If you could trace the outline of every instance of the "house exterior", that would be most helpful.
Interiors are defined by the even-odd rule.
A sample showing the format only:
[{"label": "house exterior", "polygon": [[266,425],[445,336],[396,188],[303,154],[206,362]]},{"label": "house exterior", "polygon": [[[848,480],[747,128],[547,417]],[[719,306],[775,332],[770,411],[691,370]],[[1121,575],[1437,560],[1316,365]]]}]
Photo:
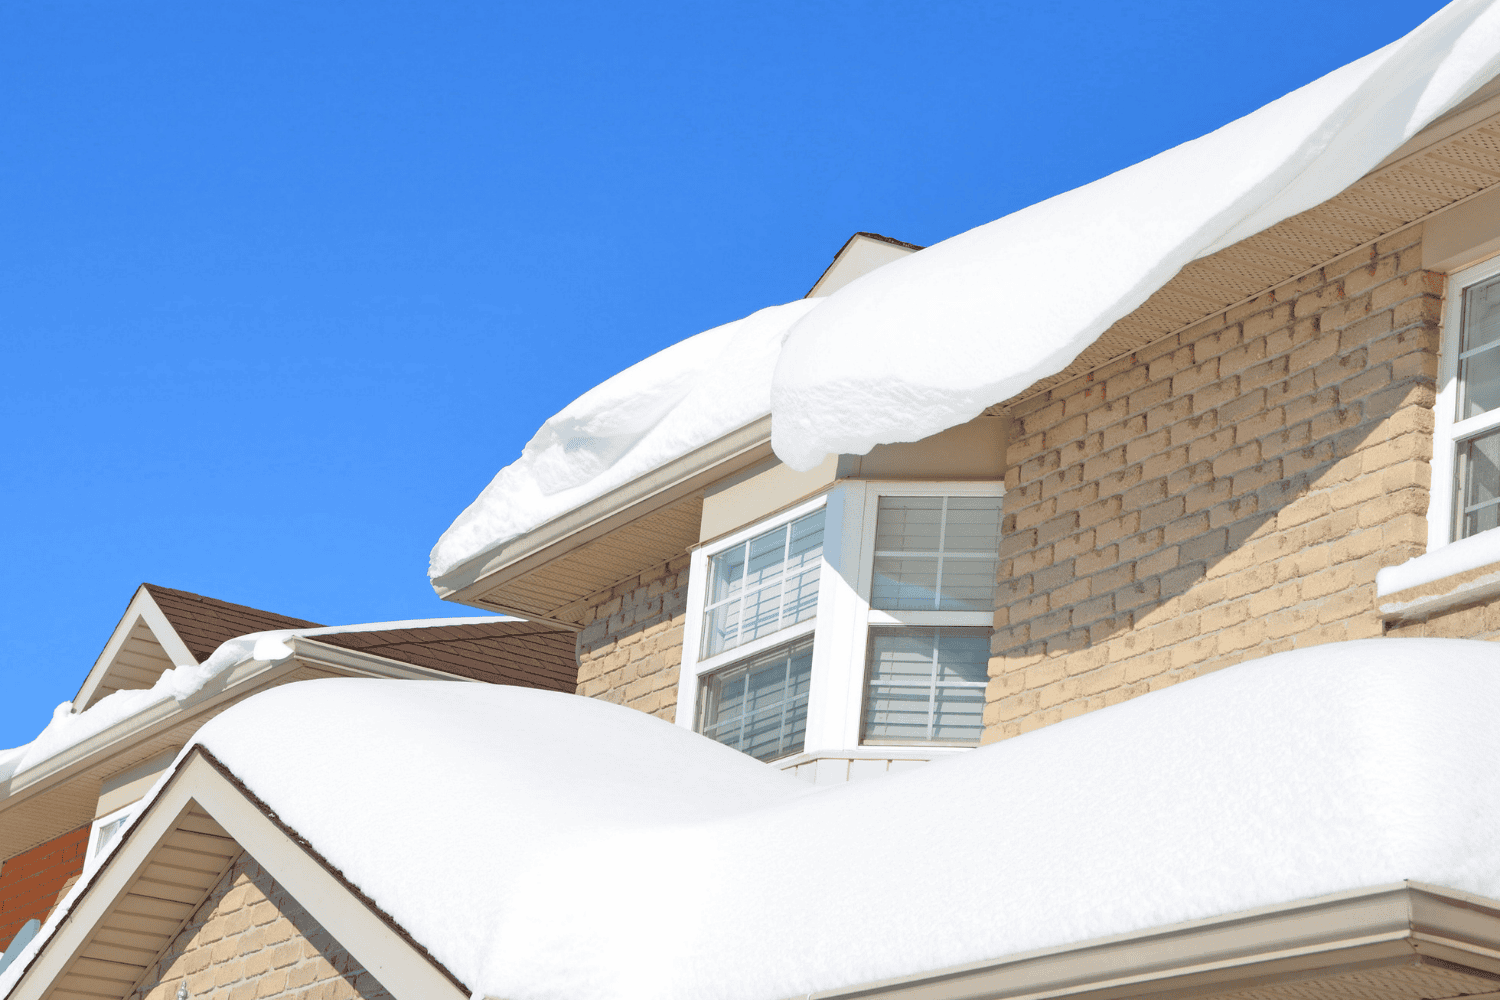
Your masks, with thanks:
[{"label": "house exterior", "polygon": [[236,637],[267,632],[287,635],[286,646],[273,658],[258,658],[251,649],[185,697],[142,698],[133,711],[113,712],[82,739],[61,743],[56,752],[0,764],[0,953],[29,925],[42,922],[79,877],[89,859],[107,846],[140,801],[205,722],[254,694],[295,681],[327,677],[379,677],[517,684],[553,690],[573,689],[572,636],[553,627],[502,619],[457,619],[332,628],[170,588],[143,583],[133,597],[64,717],[64,723],[84,724],[104,698],[119,691],[146,694],[174,666],[200,667]]},{"label": "house exterior", "polygon": [[[344,783],[375,779],[342,756],[326,794],[370,839],[370,853],[349,849],[342,816],[287,818],[307,802],[301,774],[277,786],[246,746],[290,738],[267,721],[283,690],[237,706],[250,725],[191,746],[169,774],[166,766],[207,717],[254,691],[313,676],[464,677],[567,691],[592,726],[633,719],[597,765],[618,777],[659,764],[664,804],[709,781],[700,754],[731,759],[715,795],[777,805],[738,844],[772,868],[841,803],[851,820],[801,877],[844,866],[869,885],[864,853],[886,827],[907,833],[880,878],[910,890],[856,912],[812,912],[812,929],[764,962],[823,952],[818,924],[850,951],[904,945],[900,935],[838,938],[839,925],[894,919],[907,906],[964,924],[920,886],[963,882],[941,855],[1035,828],[1080,795],[1105,800],[1108,780],[1162,795],[1160,812],[1216,814],[1221,825],[1176,846],[1212,871],[1214,851],[1255,820],[1251,791],[1271,810],[1298,798],[1274,787],[1289,774],[1267,764],[1254,785],[1189,802],[1162,792],[1186,785],[1200,757],[1229,772],[1233,726],[1198,731],[1163,704],[1234,714],[1221,703],[1136,698],[1241,662],[1322,647],[1348,676],[1350,639],[1385,671],[1405,639],[1500,637],[1500,438],[1500,142],[1500,83],[1491,80],[1330,199],[1192,261],[1056,373],[925,439],[832,456],[801,472],[776,458],[767,415],[646,470],[438,572],[433,584],[445,599],[528,621],[310,636],[305,622],[278,660],[249,655],[218,687],[48,761],[58,780],[17,771],[0,811],[22,878],[49,872],[43,893],[12,891],[33,913],[51,909],[71,870],[87,873],[12,978],[9,998],[486,997],[478,954],[421,928],[425,908],[459,899],[470,870],[527,842],[528,806],[545,816],[561,774],[601,799],[630,797],[564,757],[571,735],[543,703],[510,702],[491,755],[440,747],[431,770],[392,768],[405,798],[432,812],[432,843],[475,827],[512,833],[470,840],[448,875],[414,895],[371,888],[408,860],[375,832],[392,810]],[[1277,889],[1258,905],[1165,917],[1132,928],[799,992],[799,998],[1025,997],[1426,1000],[1495,995],[1500,975],[1500,900],[1398,872],[1393,880],[1316,894]],[[568,860],[594,879],[567,915],[609,914],[619,871],[636,891],[666,871],[668,901],[730,876],[693,865],[694,829],[733,839],[732,821],[714,813],[701,829],[663,805],[661,826],[611,826]],[[154,680],[149,662],[176,663],[170,629],[201,665],[180,595],[145,587],[79,695],[79,707]],[[808,296],[829,296],[924,248],[864,232],[845,244]],[[814,785],[837,786],[951,759],[933,778],[980,772],[1006,780],[924,799],[906,779],[812,792],[682,731],[696,732]],[[1294,720],[1246,753],[1255,759],[1360,709],[1329,700],[1282,706]],[[459,668],[445,653],[449,628],[492,628],[493,659]],[[1401,806],[1395,794],[1365,817],[1352,806],[1307,821],[1350,825],[1349,849]],[[1111,861],[1100,882],[1146,861],[1096,840],[1057,867]],[[1046,846],[987,868],[994,899],[1015,891]],[[1052,725],[1118,704],[1147,728],[1090,744],[1121,711],[1091,716],[1095,729]],[[1111,911],[1131,903],[1126,892],[1064,903],[1027,896],[1034,910]],[[438,805],[421,782],[471,768],[478,784]],[[1230,690],[1229,705],[1253,703],[1243,670],[1171,692]],[[448,704],[455,746],[477,747],[473,707]],[[1491,814],[1479,809],[1436,831],[1435,810],[1412,825],[1422,835],[1474,824],[1478,842]],[[509,752],[548,778],[531,787],[494,764]],[[97,865],[81,866],[123,815],[133,820]],[[1347,789],[1318,762],[1314,804]],[[1490,677],[1488,648],[1462,652],[1472,679]],[[1306,657],[1276,661],[1282,681],[1311,671]],[[1052,754],[1084,766],[1037,779]],[[1109,818],[1074,811],[1064,837]],[[676,724],[673,730],[597,703],[604,700]],[[1484,705],[1456,706],[1472,738]],[[614,995],[585,975],[578,996]],[[1440,747],[1442,720],[1428,717],[1424,737]],[[1010,748],[1027,767],[991,767]],[[618,933],[641,933],[631,909]],[[533,880],[524,855],[511,878]],[[681,983],[662,968],[663,996]],[[1266,852],[1257,878],[1283,859]]]},{"label": "house exterior", "polygon": [[[1379,593],[1377,573],[1429,553],[1471,550],[1493,519],[1495,420],[1482,361],[1488,347],[1487,295],[1500,266],[1500,99],[1493,84],[1425,129],[1339,196],[1189,265],[1069,365],[968,423],[917,443],[878,446],[866,456],[831,456],[813,472],[794,472],[770,454],[768,421],[746,427],[434,579],[446,598],[578,629],[579,694],[613,700],[721,737],[741,716],[716,715],[727,684],[777,668],[750,656],[780,649],[793,722],[754,746],[758,754],[816,781],[874,774],[1028,731],[1246,659],[1318,643],[1377,636],[1494,637],[1500,629],[1491,558],[1405,592]],[[795,580],[773,628],[758,622],[751,640],[710,636],[736,608],[723,581],[782,529],[791,537],[778,573]],[[978,549],[955,551],[911,534],[915,518],[953,533],[958,506]],[[849,248],[872,240],[862,234],[843,250],[812,294],[859,273]],[[957,569],[978,589],[933,598],[935,575]],[[798,531],[819,535],[807,555],[794,552]],[[821,558],[821,587],[805,567]]]}]

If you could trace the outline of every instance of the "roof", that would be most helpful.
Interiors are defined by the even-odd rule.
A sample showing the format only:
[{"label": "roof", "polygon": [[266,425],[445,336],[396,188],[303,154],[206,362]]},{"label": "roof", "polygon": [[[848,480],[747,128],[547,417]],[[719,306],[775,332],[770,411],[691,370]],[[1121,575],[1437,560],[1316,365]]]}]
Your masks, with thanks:
[{"label": "roof", "polygon": [[[437,542],[429,572],[440,595],[471,602],[485,578],[539,554],[524,538],[547,535],[592,504],[630,497],[630,484],[659,482],[677,465],[765,420],[776,455],[794,469],[809,470],[831,454],[864,454],[878,444],[918,441],[1112,361],[1348,254],[1368,252],[1381,238],[1500,183],[1500,96],[1491,85],[1500,69],[1500,9],[1490,0],[1457,0],[1402,39],[1210,134],[1094,182],[894,260],[827,295],[767,309],[723,328],[713,351],[699,335],[641,362],[585,395],[551,420]],[[729,386],[744,405],[728,407],[712,393],[684,394],[683,385]]]},{"label": "roof", "polygon": [[[1037,953],[1082,952],[1078,969],[1097,977],[1120,961],[1193,965],[1181,947],[1225,948],[1225,930],[1260,919],[1229,914],[1303,913],[1297,934],[1331,952],[1370,920],[1399,948],[1379,955],[1410,965],[1414,899],[1409,884],[1486,918],[1500,946],[1500,776],[1487,764],[1500,754],[1500,646],[1465,640],[1375,639],[1313,647],[1254,660],[945,761],[874,782],[817,789],[682,728],[597,700],[514,687],[364,680],[311,681],[249,698],[204,727],[197,738],[247,790],[457,978],[483,996],[760,1000],[812,994],[873,995],[888,981],[919,978],[924,996],[975,995],[973,981],[1009,976]],[[1114,935],[1145,935],[1151,949],[1106,947]],[[390,810],[390,789],[401,789],[402,810]],[[1211,933],[1175,929],[1208,920]],[[1415,952],[1458,962],[1457,952]]]},{"label": "roof", "polygon": [[504,619],[483,623],[372,631],[324,633],[314,637],[314,641],[393,659],[488,683],[522,685],[570,693],[575,691],[577,670],[574,633],[553,626],[525,621]]},{"label": "roof", "polygon": [[283,615],[190,592],[143,582],[142,587],[148,591],[185,645],[200,663],[223,643],[234,638],[252,633],[277,630],[321,627],[318,623]]},{"label": "roof", "polygon": [[878,234],[860,231],[854,234],[844,243],[804,298],[828,295],[844,285],[891,261],[923,249],[924,247]]}]

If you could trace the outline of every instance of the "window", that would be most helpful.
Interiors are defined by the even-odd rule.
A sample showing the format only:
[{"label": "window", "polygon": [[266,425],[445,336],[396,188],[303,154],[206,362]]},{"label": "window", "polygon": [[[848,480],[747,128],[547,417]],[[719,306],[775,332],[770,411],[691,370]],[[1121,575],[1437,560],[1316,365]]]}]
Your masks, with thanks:
[{"label": "window", "polygon": [[1432,499],[1429,514],[1429,550],[1500,525],[1500,258],[1450,275],[1450,290],[1444,316],[1444,337],[1434,418],[1435,428]]},{"label": "window", "polygon": [[131,816],[135,803],[94,821],[87,850],[87,857],[91,859],[106,849],[118,835]]},{"label": "window", "polygon": [[995,483],[884,483],[844,480],[813,500],[704,546],[693,554],[677,721],[730,746],[767,761],[803,752],[860,748],[977,745],[981,732],[998,562],[1002,489]]},{"label": "window", "polygon": [[707,675],[701,684],[697,728],[700,733],[763,760],[770,760],[800,751],[803,745],[812,657],[812,640],[803,639]]},{"label": "window", "polygon": [[710,592],[703,635],[703,655],[707,657],[812,618],[816,610],[823,541],[824,513],[821,509],[741,542],[712,556],[709,561]]}]

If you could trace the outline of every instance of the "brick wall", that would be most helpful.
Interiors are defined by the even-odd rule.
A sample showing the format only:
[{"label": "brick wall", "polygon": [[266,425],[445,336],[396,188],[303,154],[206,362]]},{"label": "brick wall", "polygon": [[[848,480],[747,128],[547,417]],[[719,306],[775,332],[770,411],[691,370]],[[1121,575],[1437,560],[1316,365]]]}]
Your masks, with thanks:
[{"label": "brick wall", "polygon": [[211,997],[215,1000],[242,1000],[278,998],[289,1000],[389,1000],[390,994],[314,921],[304,908],[247,855],[241,855],[130,996],[131,1000],[175,1000],[185,979],[189,997]]},{"label": "brick wall", "polygon": [[8,859],[0,867],[0,953],[4,950],[26,922],[32,919],[45,920],[60,896],[82,872],[90,833],[90,824],[77,829]]},{"label": "brick wall", "polygon": [[689,558],[685,555],[640,574],[590,598],[584,625],[577,638],[578,693],[632,707],[670,721],[675,713],[677,684],[682,655],[683,629],[686,610]]},{"label": "brick wall", "polygon": [[1420,270],[1419,228],[1358,252],[1013,409],[998,603],[986,716],[986,740],[1003,738],[1252,657],[1323,642],[1381,635],[1373,588],[1376,570],[1419,554],[1424,549],[1442,276]]}]

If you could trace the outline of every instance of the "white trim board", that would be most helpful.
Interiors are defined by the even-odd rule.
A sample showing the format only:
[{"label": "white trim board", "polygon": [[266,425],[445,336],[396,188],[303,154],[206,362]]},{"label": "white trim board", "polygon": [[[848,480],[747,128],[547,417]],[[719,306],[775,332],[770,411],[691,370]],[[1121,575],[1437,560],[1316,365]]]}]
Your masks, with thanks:
[{"label": "white trim board", "polygon": [[[269,816],[265,808],[204,748],[194,747],[102,866],[72,900],[70,910],[56,923],[10,993],[9,1000],[44,1000],[76,966],[89,967],[91,951],[113,947],[99,940],[96,929],[148,873],[167,837],[188,829],[208,845],[222,839],[202,830],[198,814],[206,814],[233,843],[218,844],[204,854],[225,858],[220,873],[208,881],[197,901],[179,901],[176,912],[187,909],[167,938],[170,943],[241,851],[249,854],[308,911],[315,920],[398,1000],[468,1000],[471,993],[371,902],[365,899],[299,835]],[[127,984],[120,1000],[131,991]]]}]

